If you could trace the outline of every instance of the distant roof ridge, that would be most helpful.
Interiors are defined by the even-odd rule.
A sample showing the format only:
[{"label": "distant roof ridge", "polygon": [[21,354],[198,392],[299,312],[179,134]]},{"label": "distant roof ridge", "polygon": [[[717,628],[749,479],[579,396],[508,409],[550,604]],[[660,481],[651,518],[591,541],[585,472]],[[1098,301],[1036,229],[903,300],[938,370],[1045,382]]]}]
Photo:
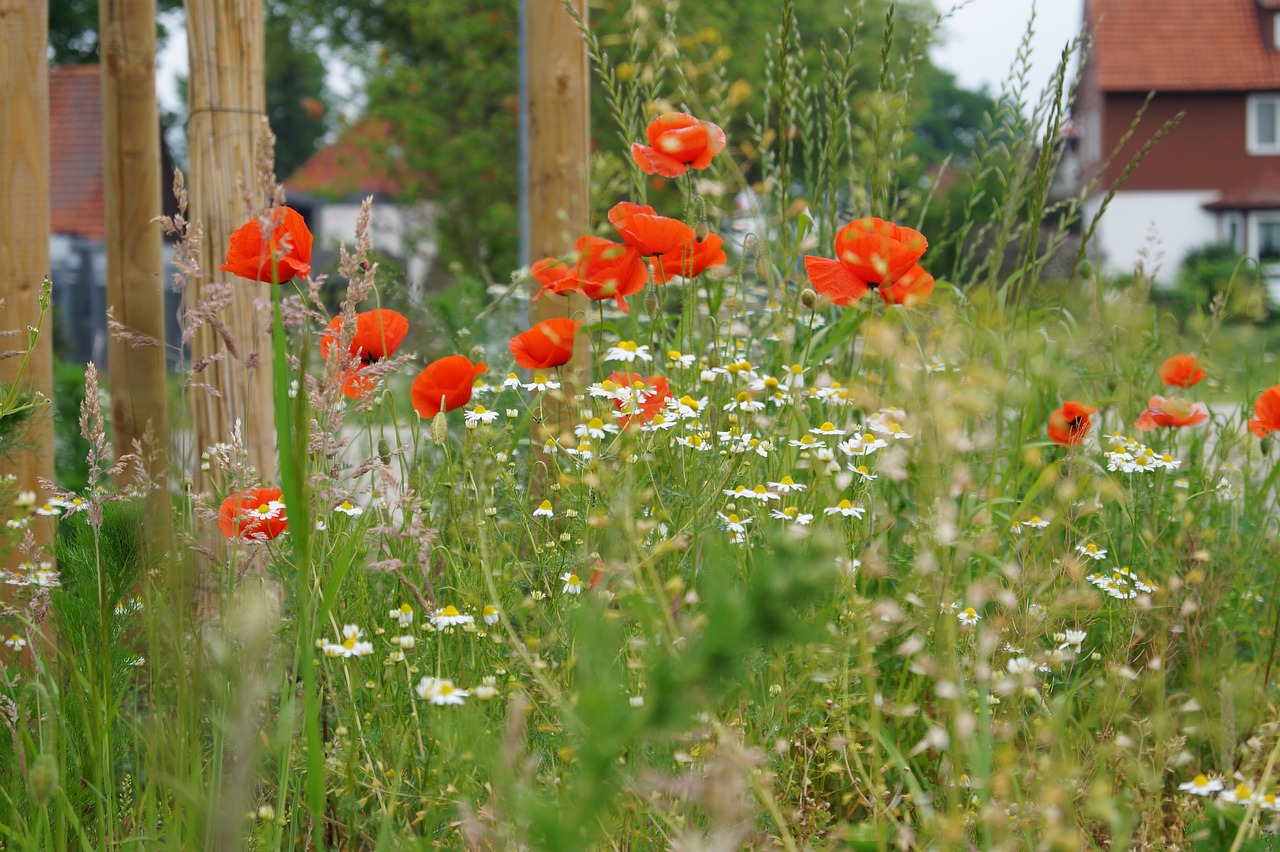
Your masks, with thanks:
[{"label": "distant roof ridge", "polygon": [[1275,48],[1271,34],[1270,10],[1280,10],[1280,0],[1159,0],[1156,14],[1151,0],[1087,0],[1085,13],[1094,41],[1090,57],[1100,88],[1105,91],[1239,91],[1280,89],[1280,51]]},{"label": "distant roof ridge", "polygon": [[[396,127],[390,120],[377,116],[365,115],[343,128],[332,143],[321,148],[289,176],[284,183],[289,192],[341,198],[356,195],[381,195],[397,199],[405,190],[409,182],[404,177],[413,175],[402,163],[376,159],[375,150],[382,146],[393,149]],[[417,183],[426,183],[424,178]]]}]

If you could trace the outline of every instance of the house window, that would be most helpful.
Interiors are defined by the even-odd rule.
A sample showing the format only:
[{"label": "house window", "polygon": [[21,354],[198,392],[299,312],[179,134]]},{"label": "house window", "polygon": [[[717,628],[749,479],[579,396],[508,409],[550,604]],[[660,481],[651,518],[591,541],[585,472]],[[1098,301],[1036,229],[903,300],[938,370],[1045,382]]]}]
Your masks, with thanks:
[{"label": "house window", "polygon": [[1247,104],[1247,152],[1254,155],[1273,155],[1280,154],[1280,94],[1257,94],[1249,96]]},{"label": "house window", "polygon": [[1237,212],[1228,212],[1223,214],[1220,219],[1220,238],[1222,242],[1231,245],[1240,253],[1244,253],[1245,247],[1243,220],[1242,214]]},{"label": "house window", "polygon": [[1263,263],[1275,263],[1280,262],[1280,216],[1273,215],[1257,216],[1256,222],[1257,232],[1256,251],[1257,259]]}]

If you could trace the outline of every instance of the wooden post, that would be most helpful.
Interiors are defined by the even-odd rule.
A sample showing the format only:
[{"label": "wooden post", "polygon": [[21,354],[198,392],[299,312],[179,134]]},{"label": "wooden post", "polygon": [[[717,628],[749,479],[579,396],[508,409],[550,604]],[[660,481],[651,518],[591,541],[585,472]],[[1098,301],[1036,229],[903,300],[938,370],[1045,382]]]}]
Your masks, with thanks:
[{"label": "wooden post", "polygon": [[[257,141],[265,108],[264,69],[264,24],[262,0],[185,0],[190,62],[188,138],[192,221],[202,224],[201,279],[184,294],[187,308],[215,298],[220,287],[230,287],[231,299],[221,318],[235,341],[238,355],[228,352],[215,330],[207,325],[201,328],[190,345],[196,363],[223,350],[223,359],[210,363],[199,380],[210,385],[220,397],[195,387],[190,394],[197,455],[207,446],[228,440],[235,422],[240,420],[249,461],[265,484],[274,484],[276,473],[269,311],[255,311],[254,300],[270,305],[269,285],[243,280],[217,270],[224,260],[231,232],[248,220],[267,200],[253,197],[257,190]],[[196,466],[196,490],[204,490],[204,477]]]},{"label": "wooden post", "polygon": [[[9,350],[27,347],[26,328],[37,324],[42,280],[49,271],[49,135],[47,34],[48,0],[0,0],[0,298],[5,300],[0,327],[20,330],[20,335],[0,339],[0,349]],[[25,436],[31,450],[15,452],[12,466],[0,459],[0,470],[16,473],[21,489],[36,491],[42,501],[50,496],[38,486],[37,478],[54,479],[53,424],[47,409],[37,411]],[[22,378],[24,384],[52,400],[52,323],[48,313]],[[49,518],[35,517],[32,527],[38,542],[49,544],[53,532]],[[0,359],[0,376],[6,383],[14,380],[23,358]]]},{"label": "wooden post", "polygon": [[148,470],[153,479],[166,485],[163,455],[167,450],[164,288],[161,230],[155,220],[161,213],[161,168],[158,109],[155,82],[156,44],[156,0],[100,0],[100,28],[107,278],[107,302],[115,318],[130,334],[155,341],[154,345],[134,345],[114,333],[108,337],[108,376],[112,407],[113,440],[116,456],[133,451],[150,426],[156,444],[146,449],[162,453]]},{"label": "wooden post", "polygon": [[[589,232],[589,69],[587,49],[575,22],[559,0],[522,0],[523,95],[522,100],[523,194],[522,226],[527,264],[540,258],[565,256],[577,238]],[[532,323],[559,316],[583,318],[586,301],[576,294],[569,297],[544,298],[530,305]],[[566,387],[580,386],[589,374],[590,356],[587,334],[578,337],[574,358],[565,368]],[[558,434],[573,422],[572,406],[556,406],[552,413],[555,422],[547,424]],[[585,21],[588,0],[568,0]]]}]

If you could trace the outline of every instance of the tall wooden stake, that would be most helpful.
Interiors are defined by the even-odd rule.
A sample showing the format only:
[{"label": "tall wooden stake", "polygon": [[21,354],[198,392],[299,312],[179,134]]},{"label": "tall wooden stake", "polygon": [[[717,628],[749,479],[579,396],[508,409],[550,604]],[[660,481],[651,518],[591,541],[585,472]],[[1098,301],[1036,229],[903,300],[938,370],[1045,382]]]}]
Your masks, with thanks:
[{"label": "tall wooden stake", "polygon": [[115,334],[109,335],[108,362],[114,445],[117,456],[132,451],[149,427],[156,443],[147,449],[161,453],[149,470],[153,479],[163,483],[167,442],[163,259],[161,232],[154,219],[161,214],[161,167],[158,110],[155,81],[156,45],[156,0],[100,0],[100,26],[107,274],[107,300],[115,319],[132,334],[155,341],[154,345],[134,345]]},{"label": "tall wooden stake", "polygon": [[[0,0],[0,297],[5,301],[0,327],[20,330],[20,335],[0,339],[0,350],[26,348],[26,328],[37,324],[42,280],[49,270],[49,135],[47,34],[48,0]],[[54,479],[53,426],[47,409],[39,410],[24,437],[31,450],[14,452],[13,465],[0,458],[0,469],[18,476],[20,489],[36,491],[42,500],[49,497],[38,485],[37,478]],[[52,400],[52,331],[48,313],[36,346],[22,376],[23,383]],[[0,359],[0,379],[11,382],[21,367],[22,358]],[[48,543],[53,533],[49,518],[35,517],[33,527],[38,542]]]},{"label": "tall wooden stake", "polygon": [[[230,286],[232,296],[221,318],[237,343],[237,353],[229,353],[213,328],[204,325],[192,340],[191,353],[196,363],[223,350],[225,356],[206,367],[202,378],[219,396],[196,387],[190,394],[197,454],[210,445],[228,440],[235,422],[240,421],[249,461],[264,483],[273,485],[276,475],[269,312],[256,312],[253,303],[271,304],[268,285],[247,281],[219,272],[233,230],[249,219],[246,196],[257,191],[256,147],[265,107],[264,70],[264,24],[262,0],[186,0],[185,7],[190,60],[188,140],[190,161],[191,220],[202,224],[201,280],[184,294],[188,308],[217,297],[220,286]],[[266,200],[249,197],[255,210]],[[197,491],[205,485],[197,466]]]},{"label": "tall wooden stake", "polygon": [[[589,232],[589,78],[588,52],[575,22],[559,0],[522,0],[522,185],[522,240],[526,264],[544,257],[566,255],[577,238]],[[587,302],[575,294],[567,301],[561,297],[541,299],[531,305],[531,319],[534,323],[557,316],[582,316]],[[574,359],[565,368],[569,385],[580,385],[589,373],[590,353],[585,333],[577,340]],[[573,414],[566,405],[553,412],[556,434],[572,423]],[[585,21],[588,0],[569,0]]]}]

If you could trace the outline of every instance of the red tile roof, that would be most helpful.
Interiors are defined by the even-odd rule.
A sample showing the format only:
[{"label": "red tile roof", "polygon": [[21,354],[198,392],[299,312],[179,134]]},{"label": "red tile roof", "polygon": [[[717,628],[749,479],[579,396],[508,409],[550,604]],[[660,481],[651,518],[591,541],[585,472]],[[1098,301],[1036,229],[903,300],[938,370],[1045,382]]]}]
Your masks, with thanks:
[{"label": "red tile roof", "polygon": [[1272,45],[1270,13],[1262,8],[1276,6],[1276,0],[1086,0],[1086,14],[1095,39],[1091,60],[1095,67],[1100,88],[1105,91],[1232,91],[1280,89],[1280,51]]},{"label": "red tile roof", "polygon": [[1280,175],[1274,169],[1266,168],[1246,182],[1226,189],[1220,199],[1203,205],[1205,209],[1230,211],[1237,210],[1280,209]]},{"label": "red tile roof", "polygon": [[318,151],[292,174],[284,183],[287,191],[338,199],[373,194],[396,198],[406,186],[400,175],[405,173],[404,165],[396,160],[396,147],[392,142],[393,131],[388,123],[374,119],[365,119],[344,130],[335,142]]},{"label": "red tile roof", "polygon": [[101,113],[101,89],[97,65],[52,66],[49,77],[51,233],[75,235],[95,240],[105,240],[103,159]]}]

